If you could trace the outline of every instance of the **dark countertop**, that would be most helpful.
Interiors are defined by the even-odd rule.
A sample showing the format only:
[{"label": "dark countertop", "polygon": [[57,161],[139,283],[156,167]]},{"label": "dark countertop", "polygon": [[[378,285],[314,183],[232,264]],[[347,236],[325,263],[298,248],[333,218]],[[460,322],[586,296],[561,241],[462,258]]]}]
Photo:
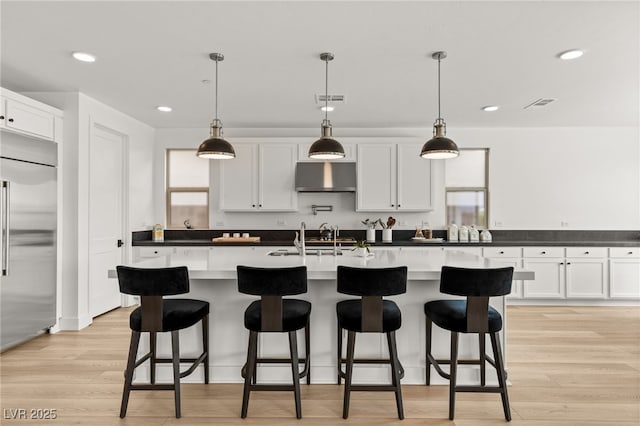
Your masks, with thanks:
[{"label": "dark countertop", "polygon": [[[587,246],[598,247],[640,247],[640,241],[596,241],[592,240],[576,241],[546,241],[524,240],[495,241],[490,243],[481,242],[477,243],[444,242],[425,243],[409,241],[394,241],[391,243],[385,243],[381,242],[369,243],[373,247],[484,247],[504,247],[515,246],[519,247],[532,246],[550,246],[573,247]],[[170,246],[208,246],[212,247],[221,246],[289,246],[293,247],[292,241],[267,240],[257,243],[214,243],[209,239],[183,239],[179,240],[166,240],[163,242],[156,242],[148,240],[140,240],[131,242],[133,246],[157,247]],[[342,246],[346,247],[350,245],[343,242]],[[331,246],[331,242],[321,246]],[[315,244],[309,247],[320,246],[320,244]]]}]

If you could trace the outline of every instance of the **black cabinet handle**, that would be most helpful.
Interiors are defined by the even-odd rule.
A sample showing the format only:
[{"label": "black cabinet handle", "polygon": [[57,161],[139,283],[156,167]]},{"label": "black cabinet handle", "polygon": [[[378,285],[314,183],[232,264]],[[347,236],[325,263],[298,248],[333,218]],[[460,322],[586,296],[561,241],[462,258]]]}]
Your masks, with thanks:
[{"label": "black cabinet handle", "polygon": [[584,254],[588,255],[589,253],[589,251],[586,251]]},{"label": "black cabinet handle", "polygon": [[399,204],[396,206],[399,208],[402,206]]},{"label": "black cabinet handle", "polygon": [[392,204],[391,203],[391,207],[394,207],[396,205]]},{"label": "black cabinet handle", "polygon": [[571,262],[568,262],[565,264],[570,265],[571,265]]},{"label": "black cabinet handle", "polygon": [[255,208],[257,206],[255,204],[251,204],[253,205],[251,206]]},{"label": "black cabinet handle", "polygon": [[5,116],[4,115],[0,115],[0,120],[4,120],[5,118]]},{"label": "black cabinet handle", "polygon": [[558,264],[563,265],[564,265],[564,262],[561,262]]},{"label": "black cabinet handle", "polygon": [[117,246],[118,248],[124,245],[123,241],[120,239],[118,239],[117,242]]},{"label": "black cabinet handle", "polygon": [[500,251],[499,254],[504,254],[504,251]]},{"label": "black cabinet handle", "polygon": [[259,207],[262,207],[262,204],[259,204]]},{"label": "black cabinet handle", "polygon": [[541,254],[546,254],[546,251],[542,251]]},{"label": "black cabinet handle", "polygon": [[8,121],[9,122],[14,122],[14,119],[13,118],[9,118]]}]

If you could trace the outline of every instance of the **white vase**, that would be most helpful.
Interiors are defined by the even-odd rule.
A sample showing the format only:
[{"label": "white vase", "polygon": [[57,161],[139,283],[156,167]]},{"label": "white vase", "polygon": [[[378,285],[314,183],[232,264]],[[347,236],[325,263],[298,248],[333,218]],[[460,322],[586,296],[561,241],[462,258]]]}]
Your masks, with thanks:
[{"label": "white vase", "polygon": [[382,229],[382,241],[385,242],[392,242],[392,228]]},{"label": "white vase", "polygon": [[368,253],[366,247],[356,247],[355,250],[356,256],[362,257],[366,257]]},{"label": "white vase", "polygon": [[370,228],[366,230],[366,241],[372,243],[370,242],[375,242],[375,230],[374,228]]}]

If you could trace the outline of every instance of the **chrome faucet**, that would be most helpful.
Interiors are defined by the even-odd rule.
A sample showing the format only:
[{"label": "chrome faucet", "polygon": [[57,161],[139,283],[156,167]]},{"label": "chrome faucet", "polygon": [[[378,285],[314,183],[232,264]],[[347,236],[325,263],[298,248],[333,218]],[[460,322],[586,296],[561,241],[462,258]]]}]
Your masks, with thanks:
[{"label": "chrome faucet", "polygon": [[306,225],[304,221],[301,224],[300,231],[295,233],[294,245],[296,248],[299,254],[304,257],[306,255],[305,238],[305,231]]}]

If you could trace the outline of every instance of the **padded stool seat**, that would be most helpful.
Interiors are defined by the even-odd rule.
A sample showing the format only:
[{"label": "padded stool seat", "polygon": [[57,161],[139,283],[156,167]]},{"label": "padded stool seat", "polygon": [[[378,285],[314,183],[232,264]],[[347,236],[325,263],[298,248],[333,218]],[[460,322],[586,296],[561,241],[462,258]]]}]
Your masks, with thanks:
[{"label": "padded stool seat", "polygon": [[[437,300],[428,302],[424,306],[424,312],[436,325],[444,329],[452,331],[465,333],[469,332],[467,325],[468,321],[467,314],[467,304],[466,300]],[[487,332],[499,332],[502,328],[502,317],[493,307],[489,306],[488,315],[488,328]]]},{"label": "padded stool seat", "polygon": [[[337,303],[336,308],[339,327],[351,331],[362,332],[362,304],[361,299],[355,299],[342,301]],[[400,310],[396,303],[390,300],[383,300],[382,307],[382,332],[388,332],[398,330],[401,326],[402,319]]]},{"label": "padded stool seat", "polygon": [[[295,299],[282,299],[282,332],[286,332],[298,330],[304,328],[309,321],[311,310],[311,303],[303,300]],[[262,316],[261,301],[258,300],[251,303],[246,309],[244,318],[245,328],[252,331],[263,332],[262,321]]]},{"label": "padded stool seat", "polygon": [[[162,323],[160,332],[164,332],[183,329],[196,324],[205,316],[209,314],[210,308],[209,302],[191,299],[164,299],[162,302]],[[142,308],[139,307],[130,314],[130,329],[137,331],[142,331]]]}]

